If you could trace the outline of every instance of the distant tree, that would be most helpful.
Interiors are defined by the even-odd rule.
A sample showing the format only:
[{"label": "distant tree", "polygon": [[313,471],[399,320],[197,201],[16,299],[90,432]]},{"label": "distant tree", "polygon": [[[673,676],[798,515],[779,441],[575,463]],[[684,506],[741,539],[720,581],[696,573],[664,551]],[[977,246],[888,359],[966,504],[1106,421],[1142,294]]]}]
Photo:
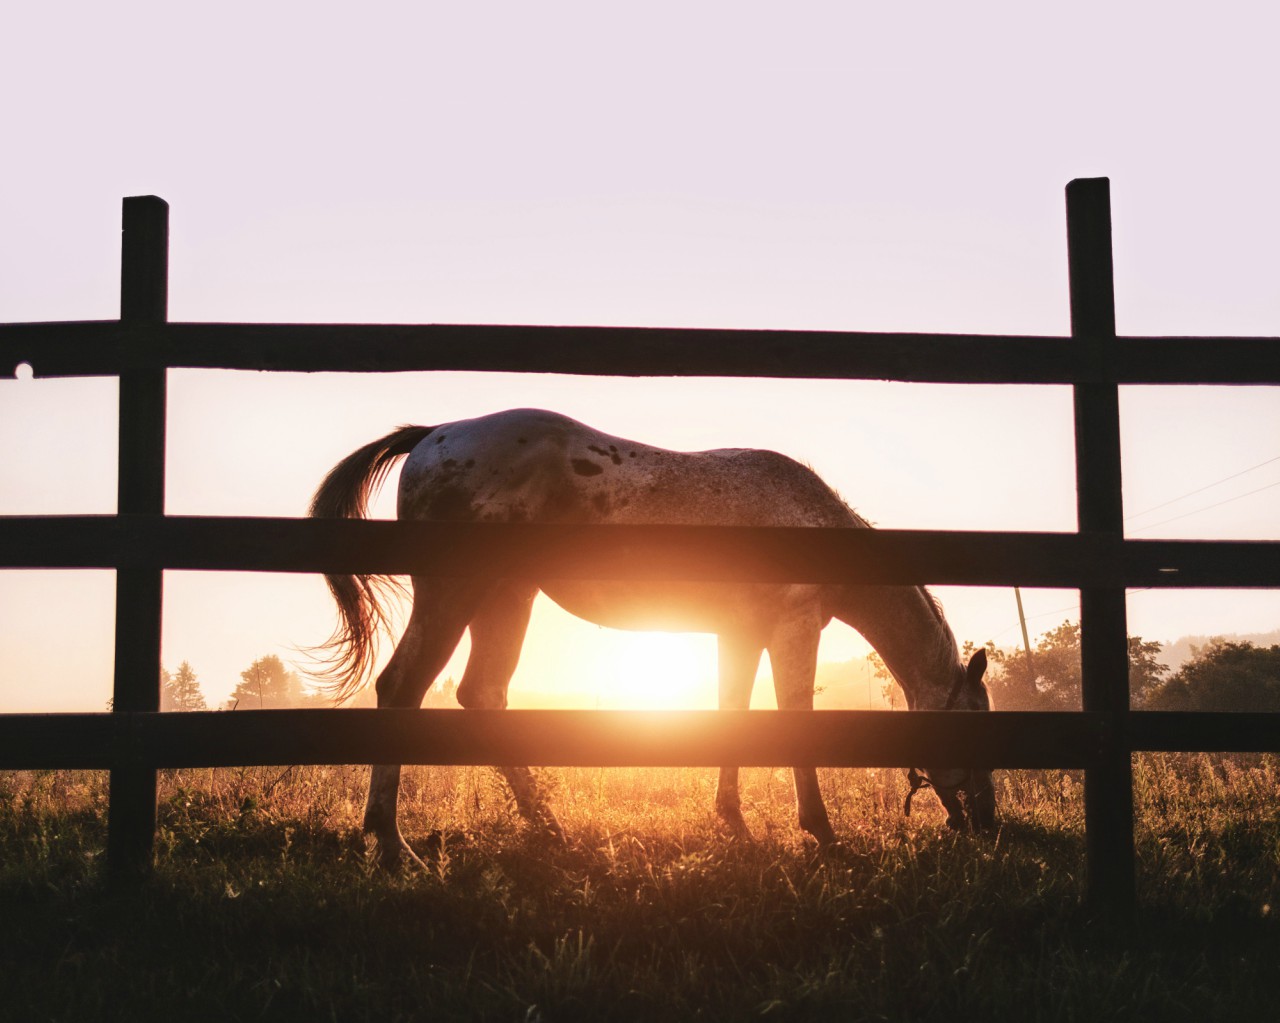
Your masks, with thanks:
[{"label": "distant tree", "polygon": [[196,675],[188,662],[183,661],[174,675],[161,669],[161,711],[200,711],[208,709]]},{"label": "distant tree", "polygon": [[[1079,623],[1064,621],[1060,626],[1042,635],[1029,657],[1024,650],[1002,650],[988,643],[988,658],[992,666],[987,681],[995,706],[1007,710],[1075,710],[1080,708],[1082,700],[1080,630]],[[1128,637],[1130,698],[1133,706],[1141,706],[1164,680],[1169,669],[1157,659],[1161,649],[1159,642]]]},{"label": "distant tree", "polygon": [[884,702],[890,709],[901,709],[906,707],[905,695],[892,673],[878,653],[873,651],[868,654],[866,659],[870,666],[873,676],[882,682],[881,695]]},{"label": "distant tree", "polygon": [[228,705],[240,709],[274,709],[299,706],[304,703],[305,695],[301,682],[297,674],[286,669],[279,657],[273,654],[258,658],[241,675],[242,680],[231,694]]},{"label": "distant tree", "polygon": [[1158,710],[1280,712],[1280,645],[1257,647],[1247,642],[1230,642],[1215,638],[1206,647],[1193,647],[1193,657],[1152,694],[1144,707]]},{"label": "distant tree", "polygon": [[456,698],[457,684],[451,676],[431,687],[427,692],[423,702],[423,707],[439,709],[457,709],[459,705]]},{"label": "distant tree", "polygon": [[[1079,624],[1065,621],[1061,626],[1044,634],[1030,656],[1025,651],[999,649],[991,641],[986,644],[989,666],[985,680],[996,708],[1007,710],[1075,710],[1081,707],[1081,665]],[[1160,643],[1129,637],[1129,681],[1131,701],[1135,706],[1142,706],[1163,683],[1169,669],[1157,659],[1161,649]],[[885,681],[883,695],[886,703],[895,708],[905,705],[905,700],[892,675],[876,653],[867,656],[875,676]],[[977,648],[972,642],[965,641],[960,657],[966,663]]]}]

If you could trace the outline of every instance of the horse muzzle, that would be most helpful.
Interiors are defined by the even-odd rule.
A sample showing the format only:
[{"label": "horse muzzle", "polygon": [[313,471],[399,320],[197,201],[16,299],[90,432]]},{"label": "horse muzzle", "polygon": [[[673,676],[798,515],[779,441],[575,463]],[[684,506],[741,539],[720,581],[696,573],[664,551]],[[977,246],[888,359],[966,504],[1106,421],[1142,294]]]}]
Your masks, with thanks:
[{"label": "horse muzzle", "polygon": [[947,814],[947,824],[951,829],[961,831],[991,832],[996,829],[997,819],[995,792],[990,770],[934,770],[925,772]]}]

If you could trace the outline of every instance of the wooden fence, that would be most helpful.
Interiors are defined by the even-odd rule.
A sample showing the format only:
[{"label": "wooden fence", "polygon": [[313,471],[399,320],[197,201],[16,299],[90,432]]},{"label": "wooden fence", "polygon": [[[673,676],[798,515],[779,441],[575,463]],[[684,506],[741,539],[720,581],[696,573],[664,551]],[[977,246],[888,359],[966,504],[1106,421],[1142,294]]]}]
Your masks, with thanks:
[{"label": "wooden fence", "polygon": [[[36,376],[119,376],[119,498],[117,515],[0,518],[0,568],[110,568],[117,578],[113,713],[0,715],[0,769],[107,768],[111,773],[108,854],[118,877],[143,876],[153,860],[157,767],[374,762],[443,764],[907,766],[924,762],[1084,768],[1088,893],[1102,903],[1127,908],[1135,901],[1131,754],[1136,750],[1280,751],[1280,731],[1271,715],[1129,712],[1125,587],[1275,587],[1280,584],[1280,542],[1129,541],[1123,538],[1118,384],[1280,385],[1280,338],[1119,338],[1115,335],[1109,185],[1106,178],[1073,180],[1066,191],[1072,335],[1057,337],[454,325],[411,326],[176,323],[167,322],[168,205],[154,196],[124,199],[120,320],[0,325],[0,376],[30,363]],[[1073,386],[1079,531],[1068,534],[701,527],[559,526],[178,517],[164,515],[166,371],[178,367],[296,371],[484,370],[616,375],[751,376]],[[1019,585],[1081,590],[1082,713],[672,712],[345,710],[158,714],[163,571],[169,569],[484,574],[494,565],[540,577]],[[490,558],[457,557],[479,533]]]}]

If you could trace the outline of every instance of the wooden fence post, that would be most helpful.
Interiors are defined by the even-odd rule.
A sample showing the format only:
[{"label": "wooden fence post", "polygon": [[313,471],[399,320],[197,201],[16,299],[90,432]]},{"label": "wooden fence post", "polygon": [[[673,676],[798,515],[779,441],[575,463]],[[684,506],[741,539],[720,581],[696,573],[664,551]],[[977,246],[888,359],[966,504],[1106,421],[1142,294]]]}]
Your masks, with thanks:
[{"label": "wooden fence post", "polygon": [[[1113,355],[1116,347],[1109,179],[1074,179],[1066,190],[1072,336],[1087,350],[1087,365],[1102,377],[1074,385],[1074,409],[1078,520],[1078,530],[1123,539],[1119,410]],[[1135,903],[1132,772],[1126,725],[1129,709],[1128,652],[1125,590],[1121,587],[1089,587],[1081,590],[1082,709],[1108,714],[1099,765],[1085,772],[1085,798],[1088,892],[1094,905],[1127,914]]]},{"label": "wooden fence post", "polygon": [[[166,369],[131,363],[130,354],[142,354],[152,341],[147,330],[167,320],[168,204],[156,196],[142,196],[123,199],[121,287],[121,320],[124,327],[124,357],[119,377],[118,515],[164,515],[165,479]],[[161,658],[162,568],[146,566],[117,569],[113,711],[120,713],[159,711]],[[136,880],[151,871],[156,813],[156,773],[154,769],[126,758],[111,769],[108,835],[108,869],[115,880]]]}]

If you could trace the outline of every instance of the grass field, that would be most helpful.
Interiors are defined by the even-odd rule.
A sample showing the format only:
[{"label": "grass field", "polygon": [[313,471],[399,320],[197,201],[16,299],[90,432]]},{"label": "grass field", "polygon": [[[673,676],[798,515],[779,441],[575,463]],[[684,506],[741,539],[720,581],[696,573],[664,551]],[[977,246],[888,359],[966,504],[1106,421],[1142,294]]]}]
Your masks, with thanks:
[{"label": "grass field", "polygon": [[922,793],[909,820],[900,813],[906,786],[899,771],[825,771],[824,786],[843,850],[820,860],[794,827],[788,771],[744,771],[744,809],[757,841],[736,844],[719,830],[710,811],[715,773],[704,770],[576,769],[545,772],[571,843],[551,846],[521,826],[496,775],[483,768],[407,769],[401,827],[431,866],[388,877],[370,869],[359,827],[367,770],[357,767],[175,771],[162,775],[156,878],[139,896],[116,893],[100,881],[107,787],[100,773],[0,773],[0,1016],[7,1020],[570,1020],[605,1019],[936,1020],[1246,1020],[1275,1018],[1280,952],[1280,762],[1276,757],[1142,756],[1136,764],[1141,911],[1130,924],[1107,919],[1083,906],[1083,808],[1079,778],[1063,772],[1000,772],[1003,826],[995,839],[950,834],[933,797]]}]

